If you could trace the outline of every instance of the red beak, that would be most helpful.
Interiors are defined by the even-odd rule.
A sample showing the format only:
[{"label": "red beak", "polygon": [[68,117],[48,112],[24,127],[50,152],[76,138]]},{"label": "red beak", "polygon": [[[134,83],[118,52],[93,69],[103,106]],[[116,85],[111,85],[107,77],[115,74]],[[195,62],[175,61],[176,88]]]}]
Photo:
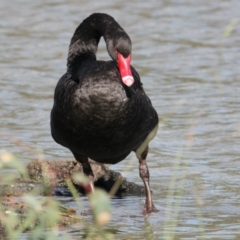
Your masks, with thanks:
[{"label": "red beak", "polygon": [[134,79],[131,72],[130,65],[131,59],[131,55],[130,55],[126,58],[124,58],[119,52],[118,55],[118,66],[122,80],[123,83],[129,87],[134,83]]}]

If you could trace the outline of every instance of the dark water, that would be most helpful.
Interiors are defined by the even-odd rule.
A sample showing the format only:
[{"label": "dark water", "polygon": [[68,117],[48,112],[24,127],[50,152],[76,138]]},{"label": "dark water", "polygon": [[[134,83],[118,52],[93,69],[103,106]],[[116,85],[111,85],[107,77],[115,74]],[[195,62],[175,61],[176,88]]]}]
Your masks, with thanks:
[{"label": "dark water", "polygon": [[[112,200],[112,220],[108,228],[115,233],[116,239],[147,239],[146,230],[151,233],[152,239],[240,239],[240,129],[240,78],[240,21],[239,17],[240,1],[230,0],[196,1],[192,0],[158,1],[76,1],[40,1],[17,0],[0,2],[0,56],[1,138],[0,147],[13,152],[22,160],[27,162],[37,156],[35,152],[30,154],[23,149],[29,145],[43,150],[47,159],[72,159],[70,152],[55,143],[50,136],[49,117],[55,85],[66,69],[66,57],[70,39],[77,25],[92,12],[105,12],[110,14],[121,24],[131,37],[133,44],[133,64],[140,74],[146,90],[158,112],[161,119],[159,133],[150,145],[151,149],[148,157],[154,201],[160,212],[145,218],[140,214],[144,204],[144,198],[132,197]],[[138,163],[133,154],[123,162],[113,167],[129,179],[141,184],[138,174]],[[68,230],[72,236],[82,237],[81,226],[74,226]],[[98,59],[109,59],[102,41],[98,53]],[[24,146],[16,145],[15,137],[21,140]],[[87,205],[85,198],[83,202]]]}]

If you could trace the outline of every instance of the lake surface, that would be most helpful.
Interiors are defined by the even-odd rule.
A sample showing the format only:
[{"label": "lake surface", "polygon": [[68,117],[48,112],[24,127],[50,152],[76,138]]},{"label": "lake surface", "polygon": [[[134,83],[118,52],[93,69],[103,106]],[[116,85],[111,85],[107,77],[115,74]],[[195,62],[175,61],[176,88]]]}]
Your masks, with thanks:
[{"label": "lake surface", "polygon": [[[148,161],[151,177],[150,181],[155,205],[160,211],[146,218],[141,215],[145,198],[134,196],[112,200],[112,220],[108,227],[114,232],[116,239],[147,239],[146,229],[151,232],[151,239],[240,239],[240,78],[240,0],[189,1],[183,0],[141,1],[76,1],[72,0],[48,1],[13,0],[0,2],[0,90],[1,106],[0,149],[10,150],[26,163],[36,157],[36,153],[29,154],[24,148],[31,146],[42,149],[47,159],[73,159],[70,152],[54,142],[50,135],[49,120],[50,111],[53,103],[53,94],[56,83],[66,70],[66,61],[69,43],[75,29],[81,21],[93,12],[104,12],[113,16],[128,33],[133,43],[133,58],[132,65],[138,70],[147,93],[150,97],[161,119],[159,132],[150,145]],[[142,184],[138,171],[138,162],[132,153],[126,160],[112,167],[123,174],[128,180]],[[83,234],[80,224],[65,230],[76,239],[80,239]],[[109,60],[105,47],[102,39],[98,53],[98,59]],[[75,202],[70,199],[68,205],[76,207]],[[82,199],[87,208],[86,198]]]}]

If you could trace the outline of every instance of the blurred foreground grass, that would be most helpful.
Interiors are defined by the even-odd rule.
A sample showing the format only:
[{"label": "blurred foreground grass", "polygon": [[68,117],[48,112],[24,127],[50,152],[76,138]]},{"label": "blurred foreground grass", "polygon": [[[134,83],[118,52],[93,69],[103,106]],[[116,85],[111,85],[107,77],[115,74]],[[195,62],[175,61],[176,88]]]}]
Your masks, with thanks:
[{"label": "blurred foreground grass", "polygon": [[[21,162],[12,154],[3,150],[0,154],[0,240],[7,239],[13,240],[22,238],[26,239],[25,235],[27,235],[27,239],[44,239],[48,240],[59,239],[72,239],[65,229],[68,226],[79,222],[84,225],[84,229],[86,229],[86,239],[114,239],[113,235],[104,231],[103,228],[110,220],[110,199],[108,195],[105,191],[98,189],[89,195],[90,206],[91,206],[93,216],[93,220],[89,223],[89,221],[80,216],[75,216],[75,210],[65,208],[60,206],[59,203],[50,193],[45,196],[39,196],[34,189],[18,197],[10,196],[3,194],[3,186],[14,185],[19,179],[19,175],[21,174],[23,178],[28,178],[25,165]],[[77,207],[82,208],[81,200],[75,188],[71,182],[68,183],[69,188],[77,204]],[[78,173],[74,178],[78,181],[80,180],[84,180],[84,176]],[[47,179],[45,179],[46,189],[48,188],[47,183]],[[28,233],[23,236],[23,233]]]}]

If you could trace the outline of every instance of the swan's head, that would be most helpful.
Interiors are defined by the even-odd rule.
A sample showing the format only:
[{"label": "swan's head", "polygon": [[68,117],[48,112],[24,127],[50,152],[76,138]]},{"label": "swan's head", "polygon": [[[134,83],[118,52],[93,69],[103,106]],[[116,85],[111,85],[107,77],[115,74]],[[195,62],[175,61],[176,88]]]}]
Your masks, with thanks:
[{"label": "swan's head", "polygon": [[126,86],[130,87],[134,82],[134,78],[133,78],[130,66],[131,60],[131,41],[127,34],[124,34],[123,36],[113,39],[109,39],[107,42],[107,49],[109,54],[112,58],[113,60],[117,62],[117,63],[122,80],[122,81]]}]

